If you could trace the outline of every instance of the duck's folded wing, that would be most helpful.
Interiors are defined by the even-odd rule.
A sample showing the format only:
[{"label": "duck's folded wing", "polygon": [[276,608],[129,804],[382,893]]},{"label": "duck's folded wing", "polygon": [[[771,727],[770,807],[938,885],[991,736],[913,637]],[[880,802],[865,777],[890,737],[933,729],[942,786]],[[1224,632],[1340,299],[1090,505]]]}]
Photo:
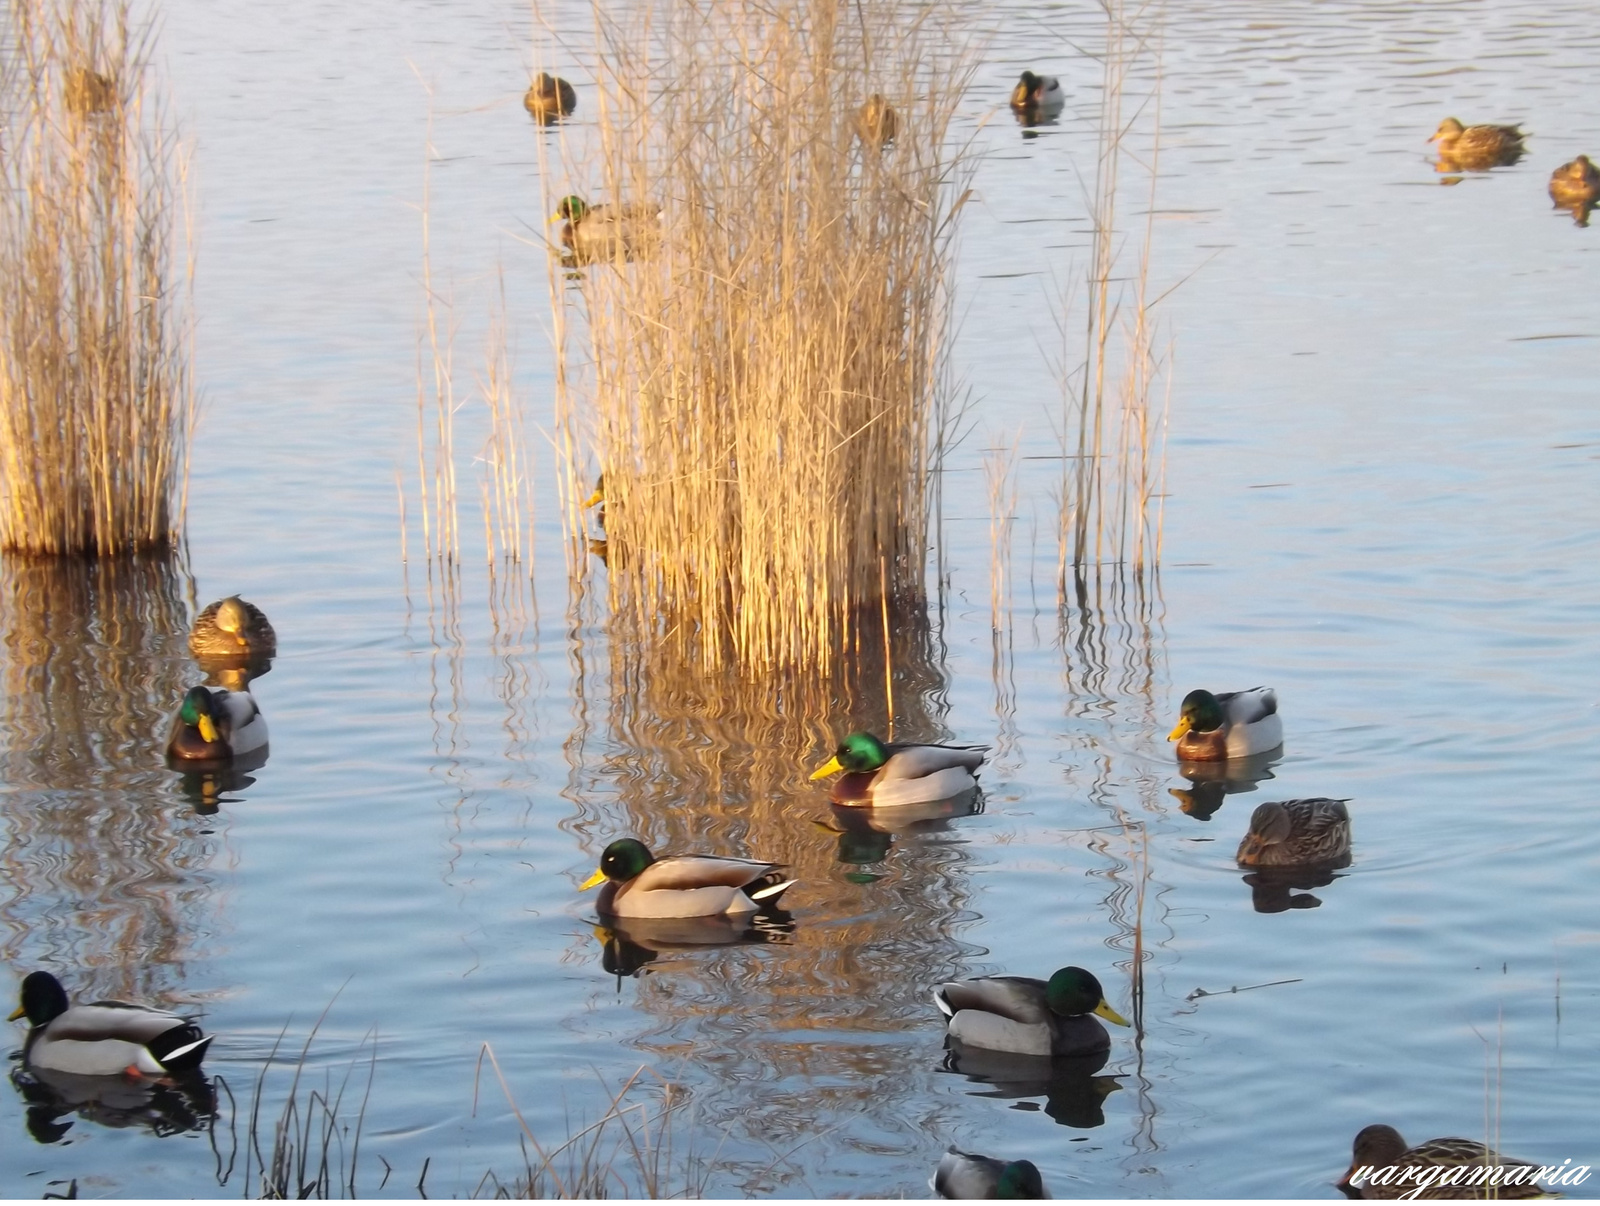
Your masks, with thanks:
[{"label": "duck's folded wing", "polygon": [[988,746],[953,746],[913,744],[896,744],[888,747],[892,754],[878,774],[883,779],[905,779],[922,778],[946,769],[960,768],[972,771],[982,765]]},{"label": "duck's folded wing", "polygon": [[1307,799],[1286,801],[1285,806],[1295,818],[1295,828],[1314,837],[1349,824],[1349,816],[1345,800],[1326,798]]},{"label": "duck's folded wing", "polygon": [[1277,713],[1277,702],[1275,693],[1271,688],[1258,687],[1243,691],[1220,694],[1217,698],[1230,722],[1236,725],[1247,725]]},{"label": "duck's folded wing", "polygon": [[951,1148],[943,1156],[930,1183],[931,1187],[941,1198],[959,1200],[981,1200],[994,1196],[994,1189],[1005,1167],[1003,1162],[986,1156],[966,1153]]},{"label": "duck's folded wing", "polygon": [[936,1004],[949,1016],[964,1009],[972,1009],[996,1014],[1024,1025],[1047,1024],[1051,1016],[1045,1002],[1046,985],[1044,981],[1029,977],[995,976],[950,982],[940,985],[935,993]]},{"label": "duck's folded wing", "polygon": [[779,868],[781,864],[727,857],[702,855],[687,855],[664,858],[651,864],[630,883],[631,890],[638,891],[684,890],[711,886],[741,888]]},{"label": "duck's folded wing", "polygon": [[176,1028],[193,1025],[189,1020],[170,1012],[113,1000],[107,1000],[73,1006],[49,1023],[48,1034],[52,1041],[81,1041],[86,1042],[118,1040],[144,1046]]}]

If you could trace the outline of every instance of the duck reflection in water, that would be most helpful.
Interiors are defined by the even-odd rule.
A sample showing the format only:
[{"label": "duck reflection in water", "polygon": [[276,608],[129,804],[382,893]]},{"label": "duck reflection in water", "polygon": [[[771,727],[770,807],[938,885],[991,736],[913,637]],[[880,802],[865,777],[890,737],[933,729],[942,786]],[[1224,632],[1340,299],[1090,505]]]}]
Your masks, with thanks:
[{"label": "duck reflection in water", "polygon": [[[1109,1094],[1120,1088],[1119,1077],[1098,1075],[1109,1059],[1109,1049],[1086,1055],[1066,1057],[1034,1056],[976,1048],[953,1042],[945,1053],[941,1071],[960,1075],[986,1088],[969,1094],[976,1097],[1017,1101],[1016,1110],[1041,1110],[1059,1125],[1080,1129],[1092,1129],[1105,1124],[1104,1103]],[[1042,1105],[1023,1099],[1044,1098]]]},{"label": "duck reflection in water", "polygon": [[838,835],[838,862],[859,869],[846,872],[846,878],[855,883],[869,883],[883,877],[881,866],[897,834],[928,834],[948,831],[951,820],[983,812],[982,789],[973,787],[949,799],[888,807],[865,807],[835,804],[830,806],[832,822],[817,822],[820,828]]},{"label": "duck reflection in water", "polygon": [[792,916],[782,909],[772,908],[758,913],[686,918],[634,918],[610,917],[593,931],[602,946],[602,966],[606,972],[619,978],[634,976],[666,954],[689,954],[717,947],[787,942],[795,927]]},{"label": "duck reflection in water", "polygon": [[1189,781],[1189,788],[1169,788],[1169,793],[1179,801],[1181,811],[1199,821],[1209,821],[1221,807],[1228,795],[1248,793],[1256,790],[1259,783],[1274,778],[1271,768],[1283,757],[1282,747],[1265,753],[1220,761],[1179,761],[1178,772]]},{"label": "duck reflection in water", "polygon": [[26,1104],[26,1130],[40,1144],[61,1143],[73,1126],[73,1115],[106,1127],[117,1129],[142,1128],[162,1137],[206,1130],[218,1115],[215,1088],[206,1077],[198,1073],[152,1079],[127,1076],[89,1076],[18,1064],[11,1072],[10,1080]]}]

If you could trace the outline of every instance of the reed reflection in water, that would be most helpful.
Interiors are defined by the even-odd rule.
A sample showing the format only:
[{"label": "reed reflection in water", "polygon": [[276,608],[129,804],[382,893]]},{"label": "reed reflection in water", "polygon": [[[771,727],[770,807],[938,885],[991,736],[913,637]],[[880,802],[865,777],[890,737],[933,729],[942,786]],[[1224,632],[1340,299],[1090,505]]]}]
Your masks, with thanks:
[{"label": "reed reflection in water", "polygon": [[0,564],[0,631],[3,635],[3,710],[0,714],[0,772],[4,781],[1,865],[9,891],[0,906],[0,952],[15,977],[40,966],[59,972],[75,999],[122,998],[169,1006],[194,999],[182,985],[198,944],[216,930],[215,884],[209,870],[219,845],[207,819],[176,804],[173,776],[163,765],[162,751],[169,720],[191,676],[185,639],[188,622],[177,565],[166,558],[95,561],[6,561]]},{"label": "reed reflection in water", "polygon": [[912,1151],[922,1143],[940,1027],[928,999],[929,985],[959,973],[973,951],[954,935],[969,914],[968,854],[956,819],[973,809],[972,800],[924,833],[916,824],[882,852],[878,875],[863,877],[837,859],[840,826],[823,785],[808,782],[808,773],[850,728],[889,733],[888,683],[892,683],[894,736],[903,740],[974,739],[981,734],[950,734],[943,725],[946,684],[925,610],[903,609],[913,619],[890,628],[887,681],[884,649],[864,642],[852,655],[848,677],[747,684],[686,669],[651,641],[610,640],[610,754],[573,824],[590,867],[609,840],[631,834],[660,855],[695,851],[784,861],[798,882],[783,898],[790,915],[725,927],[725,945],[712,945],[714,922],[696,931],[694,940],[651,944],[649,936],[620,932],[634,923],[602,923],[607,971],[618,971],[619,936],[662,957],[635,961],[635,1004],[653,1022],[632,1040],[665,1070],[681,1060],[719,1086],[699,1107],[711,1125],[766,1145],[744,1172],[747,1190],[767,1176],[774,1152],[851,1116],[827,1143]]}]

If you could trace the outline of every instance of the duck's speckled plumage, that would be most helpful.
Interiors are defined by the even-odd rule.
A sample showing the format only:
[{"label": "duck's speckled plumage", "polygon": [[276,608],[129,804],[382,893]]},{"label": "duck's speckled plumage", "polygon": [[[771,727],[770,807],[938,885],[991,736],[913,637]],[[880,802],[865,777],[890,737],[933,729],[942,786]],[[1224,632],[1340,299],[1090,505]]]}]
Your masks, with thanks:
[{"label": "duck's speckled plumage", "polygon": [[1524,153],[1524,135],[1518,126],[1487,124],[1465,126],[1453,116],[1442,121],[1429,141],[1436,143],[1441,167],[1447,170],[1483,171],[1496,166],[1508,166],[1515,163]]},{"label": "duck's speckled plumage", "polygon": [[[1367,1199],[1410,1199],[1445,1200],[1522,1199],[1549,1196],[1543,1186],[1521,1183],[1539,1166],[1504,1156],[1478,1142],[1459,1138],[1436,1138],[1409,1148],[1396,1129],[1382,1124],[1365,1127],[1354,1139],[1352,1164],[1339,1185],[1347,1194]],[[1438,1170],[1426,1187],[1418,1190],[1415,1172],[1402,1182],[1398,1173],[1392,1174],[1386,1183],[1374,1184],[1367,1176],[1359,1187],[1349,1182],[1364,1167],[1379,1170],[1391,1167],[1402,1170]],[[1459,1183],[1472,1177],[1472,1170],[1482,1167],[1527,1171],[1513,1173],[1515,1183],[1506,1183],[1503,1172],[1497,1185]],[[1440,1185],[1440,1178],[1447,1178],[1458,1183]]]},{"label": "duck's speckled plumage", "polygon": [[1248,831],[1241,842],[1235,857],[1239,865],[1252,868],[1348,864],[1351,847],[1350,821],[1345,800],[1326,798],[1307,798],[1260,804],[1253,812]]},{"label": "duck's speckled plumage", "polygon": [[241,662],[269,659],[276,656],[276,639],[273,627],[259,608],[237,596],[231,596],[212,603],[197,616],[189,637],[189,649],[198,660],[234,660]]},{"label": "duck's speckled plumage", "polygon": [[577,97],[574,87],[564,79],[542,72],[535,77],[524,96],[524,107],[536,121],[547,124],[572,113],[576,109]]}]

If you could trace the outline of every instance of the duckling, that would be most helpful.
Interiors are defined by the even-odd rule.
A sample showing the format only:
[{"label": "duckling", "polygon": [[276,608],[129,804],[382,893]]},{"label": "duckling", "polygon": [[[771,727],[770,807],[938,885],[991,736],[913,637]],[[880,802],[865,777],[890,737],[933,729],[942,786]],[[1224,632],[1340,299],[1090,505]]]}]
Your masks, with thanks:
[{"label": "duckling", "polygon": [[657,859],[641,842],[630,838],[612,842],[603,853],[597,870],[579,887],[582,892],[607,880],[596,905],[602,916],[642,918],[689,918],[753,912],[772,907],[795,881],[781,875],[782,864],[710,855],[681,855]]},{"label": "duckling", "polygon": [[574,87],[565,80],[542,72],[537,75],[523,98],[525,108],[535,120],[543,124],[549,124],[572,113],[575,109],[577,99]]},{"label": "duckling", "polygon": [[858,136],[864,145],[876,150],[882,150],[895,139],[898,129],[898,117],[896,111],[880,93],[873,93],[861,106],[856,114],[855,127]]},{"label": "duckling", "polygon": [[1048,982],[1028,977],[1000,975],[943,983],[934,990],[934,1002],[948,1020],[948,1035],[969,1046],[1026,1055],[1061,1057],[1093,1054],[1110,1047],[1110,1035],[1092,1014],[1123,1026],[1130,1024],[1106,1002],[1098,979],[1085,969],[1069,966],[1056,971]]},{"label": "duckling", "polygon": [[189,689],[173,723],[167,748],[167,757],[175,763],[224,761],[263,749],[268,743],[267,724],[250,692],[197,686]]},{"label": "duckling", "polygon": [[[1539,1166],[1505,1157],[1480,1143],[1460,1138],[1436,1138],[1410,1148],[1395,1128],[1380,1124],[1363,1128],[1354,1139],[1352,1164],[1337,1186],[1349,1196],[1371,1199],[1421,1198],[1433,1200],[1456,1199],[1523,1199],[1547,1196],[1546,1188],[1528,1180],[1539,1171]],[[1496,1184],[1484,1184],[1488,1177],[1477,1173],[1482,1168],[1505,1170],[1493,1178]],[[1419,1193],[1418,1173],[1428,1182]],[[1374,1174],[1384,1177],[1383,1183],[1376,1183]],[[1384,1172],[1391,1167],[1400,1171]]]},{"label": "duckling", "polygon": [[276,637],[271,624],[259,608],[237,596],[230,596],[209,605],[197,616],[189,636],[189,649],[197,659],[235,659],[242,661],[267,659],[276,656]]},{"label": "duckling", "polygon": [[930,1182],[930,1186],[939,1198],[961,1200],[1022,1199],[1045,1200],[1050,1198],[1037,1167],[1030,1161],[1022,1160],[1007,1162],[987,1156],[965,1153],[950,1147],[942,1158]]},{"label": "duckling", "polygon": [[1168,741],[1178,741],[1177,756],[1180,761],[1212,761],[1245,757],[1269,751],[1281,746],[1283,738],[1275,693],[1271,688],[1259,687],[1248,690],[1218,694],[1203,690],[1191,691],[1182,702],[1179,722],[1168,735]]},{"label": "duckling", "polygon": [[1548,187],[1549,194],[1556,207],[1570,209],[1586,206],[1593,206],[1600,197],[1600,172],[1586,155],[1580,154],[1574,160],[1564,164],[1553,172]]},{"label": "duckling", "polygon": [[1454,117],[1445,119],[1428,141],[1437,143],[1441,166],[1447,170],[1486,170],[1492,167],[1513,165],[1524,152],[1523,141],[1525,137],[1518,126],[1483,124],[1466,127]]},{"label": "duckling", "polygon": [[657,206],[641,204],[620,207],[608,205],[590,206],[580,197],[569,196],[562,199],[551,221],[564,220],[560,235],[560,243],[577,263],[593,263],[617,258],[630,259],[647,252],[660,236],[660,210]]},{"label": "duckling", "polygon": [[1030,115],[1047,116],[1058,112],[1064,107],[1064,94],[1056,77],[1037,75],[1031,71],[1024,70],[1011,94],[1010,105],[1013,111]]},{"label": "duckling", "polygon": [[82,1075],[117,1075],[125,1072],[154,1076],[197,1070],[211,1041],[193,1021],[167,1011],[121,1001],[107,1000],[72,1006],[61,983],[49,972],[35,971],[22,980],[20,1007],[10,1015],[10,1021],[26,1017],[31,1025],[24,1049],[24,1063],[33,1067]]},{"label": "duckling", "polygon": [[1285,867],[1340,863],[1348,863],[1351,847],[1350,821],[1345,800],[1325,798],[1309,798],[1260,804],[1253,812],[1248,831],[1239,846],[1235,860],[1242,867]]},{"label": "duckling", "polygon": [[931,744],[885,743],[870,733],[856,731],[845,738],[829,761],[811,774],[813,782],[841,771],[847,772],[833,787],[831,798],[835,804],[876,807],[919,804],[952,798],[977,786],[973,773],[983,762],[988,746],[950,746]]}]

